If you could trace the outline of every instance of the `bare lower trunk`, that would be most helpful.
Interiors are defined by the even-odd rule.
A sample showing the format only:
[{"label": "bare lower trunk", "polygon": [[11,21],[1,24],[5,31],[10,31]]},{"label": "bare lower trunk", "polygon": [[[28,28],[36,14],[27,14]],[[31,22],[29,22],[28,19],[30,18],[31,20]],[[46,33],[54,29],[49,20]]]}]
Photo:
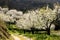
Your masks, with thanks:
[{"label": "bare lower trunk", "polygon": [[47,30],[47,34],[50,35],[50,28],[45,29]]}]

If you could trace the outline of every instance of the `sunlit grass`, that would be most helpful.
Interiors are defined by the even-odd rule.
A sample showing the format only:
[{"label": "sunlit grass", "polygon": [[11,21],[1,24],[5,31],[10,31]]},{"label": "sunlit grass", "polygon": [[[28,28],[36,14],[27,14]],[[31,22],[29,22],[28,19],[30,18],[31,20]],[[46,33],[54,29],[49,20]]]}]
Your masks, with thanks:
[{"label": "sunlit grass", "polygon": [[[48,35],[44,33],[42,34],[43,33],[38,34],[40,33],[36,34],[33,34],[30,32],[31,33],[27,32],[24,34],[24,31],[19,29],[10,28],[9,32],[12,34],[23,35],[27,37],[31,38],[35,40],[60,40],[60,36],[54,35],[55,34]],[[14,25],[9,26],[12,27]]]}]

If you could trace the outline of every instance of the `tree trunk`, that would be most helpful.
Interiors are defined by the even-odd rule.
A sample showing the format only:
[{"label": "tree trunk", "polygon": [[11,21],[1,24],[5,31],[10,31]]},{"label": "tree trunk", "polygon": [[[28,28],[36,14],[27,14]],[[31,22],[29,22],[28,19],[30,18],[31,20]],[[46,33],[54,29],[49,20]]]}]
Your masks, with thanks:
[{"label": "tree trunk", "polygon": [[50,28],[47,28],[47,34],[50,35]]}]

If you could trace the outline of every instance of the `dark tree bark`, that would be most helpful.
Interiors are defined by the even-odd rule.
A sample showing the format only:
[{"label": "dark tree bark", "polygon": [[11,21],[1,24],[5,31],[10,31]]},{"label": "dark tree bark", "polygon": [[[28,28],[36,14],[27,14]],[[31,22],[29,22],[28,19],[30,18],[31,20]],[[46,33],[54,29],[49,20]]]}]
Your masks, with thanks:
[{"label": "dark tree bark", "polygon": [[50,35],[50,28],[45,29],[47,30],[47,34]]},{"label": "dark tree bark", "polygon": [[46,30],[48,35],[50,35],[50,29],[51,25],[54,21],[53,19],[52,23],[51,21],[49,27],[48,25],[48,21],[50,20],[47,20],[46,26],[47,26]]}]

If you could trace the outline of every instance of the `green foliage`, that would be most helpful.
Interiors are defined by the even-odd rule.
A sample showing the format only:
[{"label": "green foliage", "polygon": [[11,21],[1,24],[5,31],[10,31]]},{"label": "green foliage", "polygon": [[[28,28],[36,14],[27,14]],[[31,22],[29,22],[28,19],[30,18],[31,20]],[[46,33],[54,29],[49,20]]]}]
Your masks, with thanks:
[{"label": "green foliage", "polygon": [[[55,34],[48,35],[44,33],[45,34],[40,33],[42,34],[37,33],[39,34],[33,34],[30,32],[31,33],[26,32],[24,35],[24,31],[16,28],[10,28],[10,31],[9,31],[11,34],[15,34],[22,35],[26,36],[35,40],[60,40],[60,36],[54,35]],[[13,26],[17,27],[14,25],[10,25],[10,27],[15,27]]]},{"label": "green foliage", "polygon": [[55,35],[51,35],[43,34],[28,34],[24,35],[32,38],[35,38],[35,40],[60,40],[60,36]]}]

